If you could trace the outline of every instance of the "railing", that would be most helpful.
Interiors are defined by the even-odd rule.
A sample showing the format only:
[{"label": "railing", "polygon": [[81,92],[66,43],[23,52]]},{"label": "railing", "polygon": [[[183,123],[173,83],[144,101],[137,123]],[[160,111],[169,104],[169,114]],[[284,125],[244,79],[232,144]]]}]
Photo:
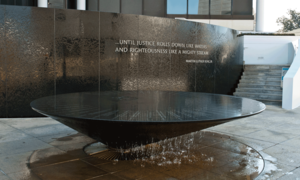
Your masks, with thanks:
[{"label": "railing", "polygon": [[282,104],[282,108],[289,110],[295,109],[296,108],[300,106],[300,39],[299,39],[295,41],[294,40],[293,44],[295,52],[295,56],[294,60],[285,76],[284,75],[283,83],[283,87]]}]

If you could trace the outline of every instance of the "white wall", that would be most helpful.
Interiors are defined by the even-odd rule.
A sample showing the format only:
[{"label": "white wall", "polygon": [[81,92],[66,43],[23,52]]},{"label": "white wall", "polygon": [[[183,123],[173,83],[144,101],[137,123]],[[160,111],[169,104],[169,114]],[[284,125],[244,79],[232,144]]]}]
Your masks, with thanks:
[{"label": "white wall", "polygon": [[253,64],[260,65],[258,64],[279,65],[289,65],[293,62],[295,51],[292,42],[296,40],[300,39],[300,37],[298,36],[253,36],[255,35],[247,36],[248,35],[244,36],[244,58],[245,64]]},{"label": "white wall", "polygon": [[37,2],[38,7],[42,7],[47,8],[48,6],[48,1],[46,0],[38,0],[38,4]]},{"label": "white wall", "polygon": [[254,20],[221,20],[215,19],[211,20],[205,19],[185,19],[183,20],[198,22],[210,24],[217,25],[230,28],[233,29],[241,31],[253,31],[254,29]]},{"label": "white wall", "polygon": [[300,40],[298,40],[293,42],[294,47],[298,50],[294,52],[297,53],[293,62],[288,71],[284,77],[283,84],[283,89],[282,104],[282,108],[289,110],[295,109],[296,108],[300,106],[300,48],[299,43],[300,45]]},{"label": "white wall", "polygon": [[77,10],[86,10],[86,1],[84,0],[77,0]]}]

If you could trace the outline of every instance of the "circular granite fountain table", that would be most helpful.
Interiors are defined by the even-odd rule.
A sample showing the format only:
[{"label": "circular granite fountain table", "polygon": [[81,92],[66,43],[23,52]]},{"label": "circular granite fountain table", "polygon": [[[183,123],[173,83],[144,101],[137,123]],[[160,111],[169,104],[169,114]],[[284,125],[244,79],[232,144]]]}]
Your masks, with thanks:
[{"label": "circular granite fountain table", "polygon": [[45,97],[36,100],[31,103],[32,108],[36,111],[52,118],[88,136],[113,148],[128,148],[143,144],[147,144],[193,132],[231,121],[235,119],[256,114],[262,112],[266,107],[263,103],[250,99],[224,95],[193,92],[144,91],[101,91],[99,92],[86,92],[63,94]]}]

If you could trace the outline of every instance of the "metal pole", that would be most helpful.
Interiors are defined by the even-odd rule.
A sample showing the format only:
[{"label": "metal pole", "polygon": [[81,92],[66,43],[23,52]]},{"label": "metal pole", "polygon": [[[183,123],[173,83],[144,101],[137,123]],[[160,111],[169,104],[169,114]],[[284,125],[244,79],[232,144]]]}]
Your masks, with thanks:
[{"label": "metal pole", "polygon": [[189,7],[188,9],[189,5],[189,0],[187,0],[187,9],[186,18],[188,17],[188,13]]},{"label": "metal pole", "polygon": [[211,0],[209,0],[209,18],[210,20],[211,10]]}]

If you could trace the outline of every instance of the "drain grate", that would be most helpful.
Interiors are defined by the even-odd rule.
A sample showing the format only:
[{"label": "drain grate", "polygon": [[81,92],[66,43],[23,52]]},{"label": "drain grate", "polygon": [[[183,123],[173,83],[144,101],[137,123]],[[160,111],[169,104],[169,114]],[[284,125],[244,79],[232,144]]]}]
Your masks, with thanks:
[{"label": "drain grate", "polygon": [[92,156],[99,158],[99,159],[110,160],[132,160],[136,159],[136,155],[131,153],[122,153],[115,151],[112,149],[107,149],[109,150],[102,151],[98,153],[96,153]]},{"label": "drain grate", "polygon": [[160,153],[162,149],[159,145],[155,143],[129,149],[125,150],[115,149],[106,147],[104,151],[101,143],[100,145],[95,143],[90,145],[85,148],[85,153],[94,151],[92,152],[94,153],[88,153],[88,154],[98,158],[100,159],[109,160],[134,160],[140,158],[146,159],[153,155]]}]

